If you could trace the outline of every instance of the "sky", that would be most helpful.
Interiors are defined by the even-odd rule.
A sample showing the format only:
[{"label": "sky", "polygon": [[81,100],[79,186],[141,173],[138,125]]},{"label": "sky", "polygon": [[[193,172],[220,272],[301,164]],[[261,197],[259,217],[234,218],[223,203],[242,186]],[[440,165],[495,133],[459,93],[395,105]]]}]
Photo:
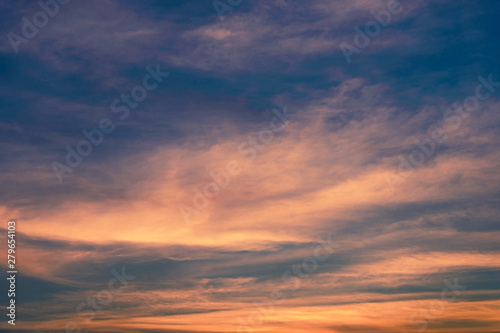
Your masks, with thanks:
[{"label": "sky", "polygon": [[[0,251],[7,256],[7,221],[16,221],[16,325],[7,322],[9,280],[1,278],[2,332],[141,332],[212,333],[216,332],[365,333],[500,333],[500,77],[498,23],[499,1],[429,0],[202,0],[165,1],[99,0],[0,1]],[[8,277],[7,259],[0,261],[1,276]]]}]

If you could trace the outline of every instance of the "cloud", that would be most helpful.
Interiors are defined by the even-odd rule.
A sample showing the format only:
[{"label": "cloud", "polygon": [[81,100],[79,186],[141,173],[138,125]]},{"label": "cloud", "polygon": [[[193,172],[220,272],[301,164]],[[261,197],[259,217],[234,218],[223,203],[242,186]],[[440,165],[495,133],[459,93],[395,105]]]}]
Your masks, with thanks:
[{"label": "cloud", "polygon": [[[211,3],[201,4],[197,1],[144,3],[107,1],[71,2],[15,55],[6,38],[0,44],[1,104],[1,221],[16,219],[19,263],[19,331],[61,331],[72,320],[89,332],[235,332],[243,323],[263,332],[398,332],[415,329],[408,318],[425,315],[448,281],[456,279],[467,288],[428,324],[428,332],[498,331],[499,285],[498,236],[499,101],[496,91],[456,127],[442,117],[449,108],[475,91],[478,75],[499,77],[493,30],[498,4],[414,1],[348,66],[338,45],[353,38],[354,28],[373,20],[370,10],[382,10],[386,4],[363,0],[327,2],[316,0],[307,2],[273,1],[244,2],[220,21]],[[82,130],[95,128],[101,118],[115,116],[108,110],[113,100],[141,82],[145,66],[158,64],[172,75],[125,121],[116,123],[117,130],[59,185],[50,164],[65,157],[64,147],[83,140]],[[386,175],[397,175],[401,156],[407,156],[417,147],[415,141],[430,138],[437,127],[446,131],[447,138],[412,174],[390,188]],[[77,306],[101,292],[121,267],[136,278],[97,313],[94,322],[77,313]],[[194,208],[193,197],[226,168],[229,161],[237,161],[242,170],[187,223],[179,210],[180,204]],[[340,247],[294,290],[282,275],[303,263],[328,234]],[[37,5],[1,3],[3,31],[18,31],[22,15],[32,16]],[[259,304],[269,301],[273,290],[283,290],[286,298],[261,320],[254,318]],[[282,131],[268,132],[276,108],[283,109],[295,115]]]}]

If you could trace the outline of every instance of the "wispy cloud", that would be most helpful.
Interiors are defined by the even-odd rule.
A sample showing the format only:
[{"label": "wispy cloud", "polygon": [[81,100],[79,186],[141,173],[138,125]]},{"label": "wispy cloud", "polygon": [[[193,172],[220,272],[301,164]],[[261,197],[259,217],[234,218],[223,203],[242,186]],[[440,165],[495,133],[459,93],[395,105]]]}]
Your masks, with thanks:
[{"label": "wispy cloud", "polygon": [[[455,1],[405,1],[405,9],[347,65],[339,43],[353,40],[355,26],[364,27],[388,3],[368,1],[245,1],[221,20],[210,2],[70,1],[37,35],[15,53],[6,37],[0,41],[0,86],[1,221],[16,220],[18,228],[19,283],[17,331],[38,332],[63,331],[71,321],[87,332],[236,332],[243,329],[264,332],[414,332],[426,325],[426,332],[498,332],[500,325],[499,228],[499,96],[492,93],[457,128],[442,115],[476,91],[478,76],[500,78],[494,28],[499,4]],[[114,117],[109,105],[143,81],[146,66],[159,63],[170,76],[133,111],[78,168],[59,184],[50,163],[64,156],[64,147],[82,141],[82,131],[95,129],[100,119]],[[228,161],[236,161],[242,171],[186,224],[179,210],[179,203],[191,203],[196,192],[214,180],[211,173],[226,169]],[[447,137],[423,163],[393,189],[388,186],[386,175],[398,171],[400,155],[408,156],[415,148],[415,141],[428,139],[437,128],[446,130]],[[313,255],[319,240],[328,235],[340,246],[297,288],[283,274]],[[94,299],[123,267],[135,279],[95,312],[94,321],[77,309],[80,304]],[[35,3],[10,1],[0,4],[4,36],[18,28],[22,17],[40,10]],[[263,145],[259,135],[284,106],[295,118],[287,123],[286,130],[273,132],[272,140]],[[433,308],[440,299],[446,280],[468,286],[440,312]],[[262,308],[275,290],[287,290],[283,300],[273,303],[273,312]]]}]

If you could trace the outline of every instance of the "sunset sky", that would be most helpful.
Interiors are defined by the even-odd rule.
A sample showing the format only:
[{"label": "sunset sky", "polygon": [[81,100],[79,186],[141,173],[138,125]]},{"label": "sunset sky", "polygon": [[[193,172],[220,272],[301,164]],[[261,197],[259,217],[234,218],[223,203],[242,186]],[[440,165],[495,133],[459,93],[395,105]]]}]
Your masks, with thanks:
[{"label": "sunset sky", "polygon": [[[239,332],[274,333],[500,333],[500,44],[499,29],[500,2],[452,0],[163,0],[128,1],[96,0],[0,1],[0,169],[0,229],[1,311],[0,332],[216,333]],[[7,221],[16,220],[17,306],[16,326],[7,323]]]}]

